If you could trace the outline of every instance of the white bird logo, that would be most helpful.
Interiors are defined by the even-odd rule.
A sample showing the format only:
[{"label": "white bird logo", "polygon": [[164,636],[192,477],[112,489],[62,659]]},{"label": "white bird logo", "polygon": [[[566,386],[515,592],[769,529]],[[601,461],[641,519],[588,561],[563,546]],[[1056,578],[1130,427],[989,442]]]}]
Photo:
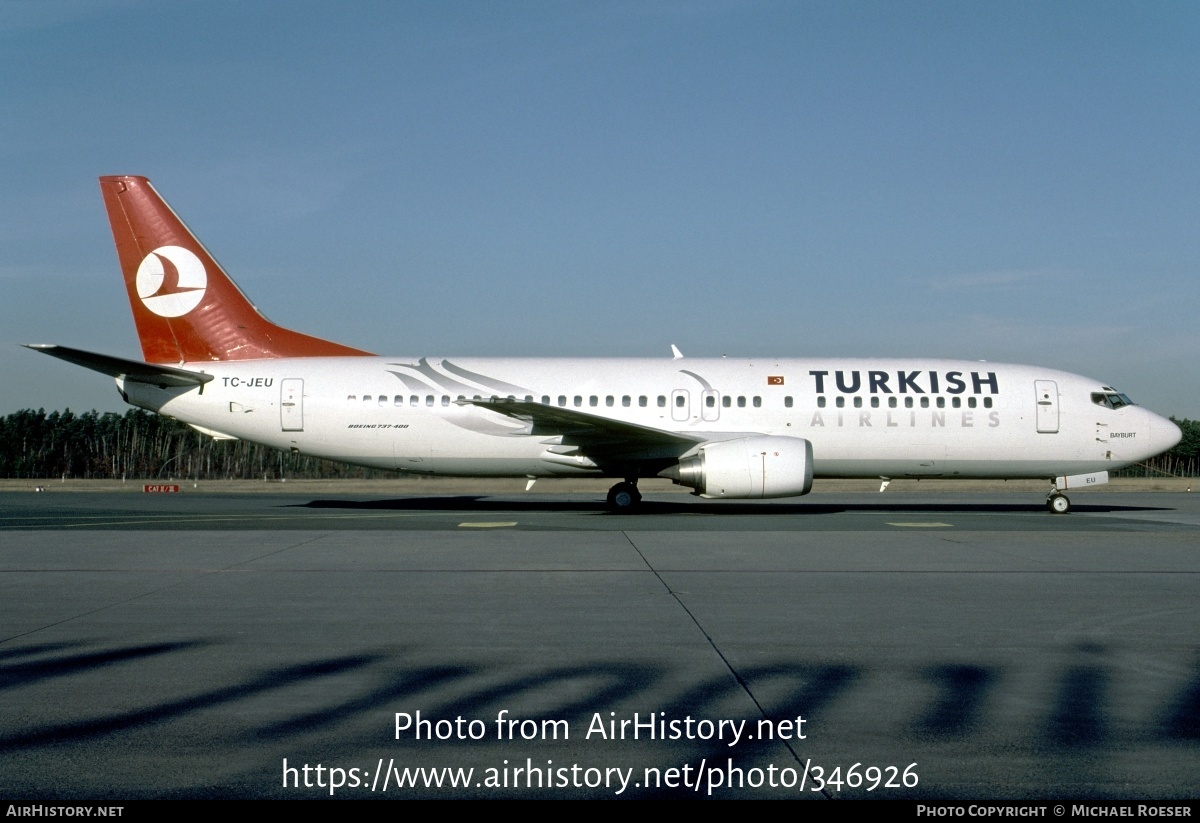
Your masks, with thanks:
[{"label": "white bird logo", "polygon": [[136,277],[137,293],[148,310],[162,317],[178,317],[188,313],[201,302],[205,294],[207,279],[205,268],[197,256],[186,248],[168,245],[157,248],[146,256],[140,265]]}]

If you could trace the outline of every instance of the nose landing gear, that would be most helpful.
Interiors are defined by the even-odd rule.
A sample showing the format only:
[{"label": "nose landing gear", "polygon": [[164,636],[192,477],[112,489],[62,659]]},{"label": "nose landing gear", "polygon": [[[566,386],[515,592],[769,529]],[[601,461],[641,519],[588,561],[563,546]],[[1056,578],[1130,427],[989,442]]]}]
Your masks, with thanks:
[{"label": "nose landing gear", "polygon": [[1056,490],[1054,490],[1047,496],[1046,505],[1049,512],[1057,514],[1064,514],[1070,511],[1071,505],[1069,498]]}]

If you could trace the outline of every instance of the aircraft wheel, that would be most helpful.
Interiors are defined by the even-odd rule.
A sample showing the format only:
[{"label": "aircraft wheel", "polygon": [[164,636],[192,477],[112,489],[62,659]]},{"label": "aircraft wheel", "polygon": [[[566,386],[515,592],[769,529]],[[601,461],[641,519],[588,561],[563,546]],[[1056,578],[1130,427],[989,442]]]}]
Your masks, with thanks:
[{"label": "aircraft wheel", "polygon": [[1046,504],[1048,509],[1051,513],[1062,514],[1069,512],[1071,505],[1069,499],[1064,495],[1056,493],[1049,496]]},{"label": "aircraft wheel", "polygon": [[608,491],[607,502],[609,509],[615,513],[627,514],[635,512],[641,500],[641,496],[635,484],[627,482],[623,482],[615,485]]}]

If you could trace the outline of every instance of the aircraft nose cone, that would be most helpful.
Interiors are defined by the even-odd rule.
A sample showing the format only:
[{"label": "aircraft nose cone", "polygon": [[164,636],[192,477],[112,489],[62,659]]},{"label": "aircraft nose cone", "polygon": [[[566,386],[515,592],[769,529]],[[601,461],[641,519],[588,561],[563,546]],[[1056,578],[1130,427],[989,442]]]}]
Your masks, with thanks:
[{"label": "aircraft nose cone", "polygon": [[1183,434],[1181,429],[1171,420],[1152,414],[1150,424],[1150,441],[1153,446],[1155,455],[1160,454],[1176,446],[1182,439]]}]

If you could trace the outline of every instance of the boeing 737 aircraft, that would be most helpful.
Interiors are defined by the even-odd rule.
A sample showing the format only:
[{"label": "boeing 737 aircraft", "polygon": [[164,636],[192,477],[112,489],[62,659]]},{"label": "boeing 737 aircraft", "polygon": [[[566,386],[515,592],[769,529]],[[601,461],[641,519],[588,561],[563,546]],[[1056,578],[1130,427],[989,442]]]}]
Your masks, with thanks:
[{"label": "boeing 737 aircraft", "polygon": [[244,439],[307,455],[409,473],[483,477],[608,477],[620,479],[607,496],[611,509],[630,512],[639,506],[638,479],[664,476],[706,498],[780,498],[809,493],[814,478],[949,478],[1043,478],[1051,481],[1048,510],[1064,514],[1070,507],[1065,490],[1107,482],[1109,471],[1151,457],[1179,443],[1180,428],[1096,380],[1046,368],[985,362],[919,359],[694,359],[675,354],[661,359],[615,359],[383,357],[279,327],[262,316],[144,177],[109,175],[99,179],[145,363],[54,345],[30,345],[43,353],[113,376],[125,402],[175,418],[216,439]]}]

